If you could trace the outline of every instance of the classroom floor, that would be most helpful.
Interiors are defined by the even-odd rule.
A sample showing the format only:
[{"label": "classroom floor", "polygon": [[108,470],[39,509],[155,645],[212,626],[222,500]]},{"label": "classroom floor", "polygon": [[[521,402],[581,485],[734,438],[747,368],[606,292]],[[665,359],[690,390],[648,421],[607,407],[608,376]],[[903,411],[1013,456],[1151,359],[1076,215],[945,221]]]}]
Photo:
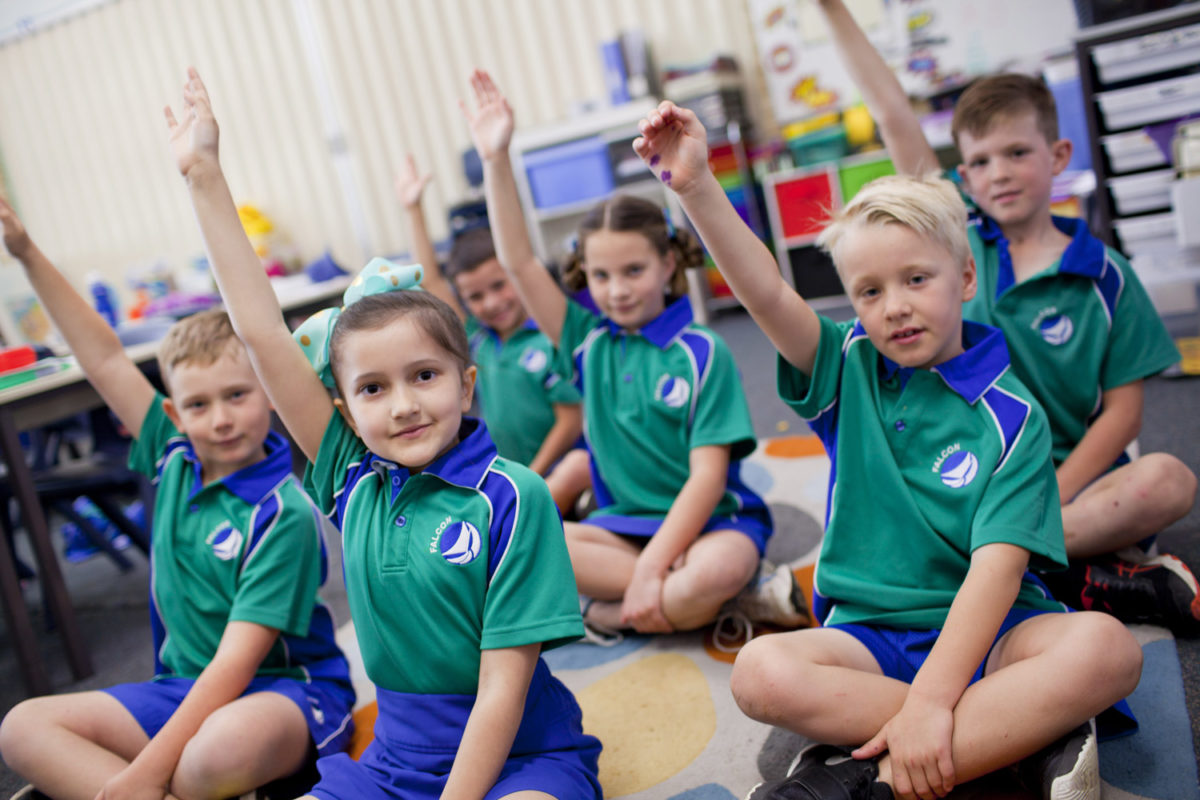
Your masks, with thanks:
[{"label": "classroom floor", "polygon": [[[145,560],[134,554],[135,570],[122,575],[109,561],[100,556],[79,564],[63,564],[64,575],[92,654],[96,674],[83,681],[73,681],[57,635],[46,631],[37,585],[27,587],[26,596],[32,610],[52,683],[59,692],[87,690],[127,681],[146,680],[152,673],[152,656],[147,611],[147,569]],[[747,315],[739,310],[720,313],[710,324],[728,343],[739,365],[758,438],[806,432],[804,423],[777,398],[774,381],[775,351]],[[1167,451],[1184,460],[1194,472],[1200,473],[1200,378],[1167,379],[1155,378],[1146,383],[1145,423],[1140,439],[1142,452]],[[1177,641],[1195,749],[1200,754],[1200,638]],[[1195,568],[1200,568],[1200,510],[1196,508],[1160,536],[1161,549],[1177,554]],[[6,631],[0,630],[0,715],[24,697],[15,655]],[[349,620],[336,542],[331,542],[330,582],[323,593],[339,624]],[[1193,315],[1167,321],[1174,335],[1197,335],[1200,319]],[[9,797],[23,782],[0,764],[0,799]],[[18,537],[18,550],[31,563],[23,537]],[[832,316],[848,317],[848,311],[834,312]]]}]

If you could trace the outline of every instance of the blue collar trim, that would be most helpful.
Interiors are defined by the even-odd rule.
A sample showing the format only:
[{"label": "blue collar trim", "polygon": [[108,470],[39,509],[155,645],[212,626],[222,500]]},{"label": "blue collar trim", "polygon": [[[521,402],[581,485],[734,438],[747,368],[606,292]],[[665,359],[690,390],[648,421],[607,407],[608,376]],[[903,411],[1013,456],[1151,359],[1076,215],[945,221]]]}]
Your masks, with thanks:
[{"label": "blue collar trim", "polygon": [[[425,468],[420,474],[435,476],[451,484],[467,488],[479,488],[488,469],[497,456],[496,449],[484,423],[476,418],[464,416],[459,430],[460,442]],[[377,471],[398,473],[402,479],[398,484],[393,483],[393,499],[411,474],[406,467],[371,454],[371,467]]]},{"label": "blue collar trim", "polygon": [[[670,304],[656,317],[637,332],[660,349],[665,349],[694,319],[692,307],[687,297],[681,297]],[[619,334],[624,330],[610,319],[606,318],[604,320],[613,336]]]},{"label": "blue collar trim", "polygon": [[[248,505],[257,505],[292,471],[290,443],[281,434],[272,430],[268,434],[263,444],[265,452],[264,458],[229,475],[213,484],[223,486]],[[204,488],[202,466],[189,440],[185,453],[193,468],[195,479],[192,498]]]},{"label": "blue collar trim", "polygon": [[[963,320],[963,335],[964,353],[929,369],[936,374],[954,391],[970,404],[974,405],[1010,365],[1008,350],[1002,333],[999,329],[979,323]],[[906,381],[905,369],[880,353],[880,376],[886,380],[898,375]]]},{"label": "blue collar trim", "polygon": [[[1052,221],[1058,230],[1072,238],[1059,261],[1058,272],[1077,275],[1095,280],[1099,279],[1105,268],[1107,253],[1104,244],[1091,234],[1085,220],[1053,216]],[[978,228],[978,234],[983,241],[996,247],[999,267],[995,298],[999,299],[1002,294],[1014,285],[1015,278],[1008,241],[998,224],[990,217],[979,212],[974,221]]]}]

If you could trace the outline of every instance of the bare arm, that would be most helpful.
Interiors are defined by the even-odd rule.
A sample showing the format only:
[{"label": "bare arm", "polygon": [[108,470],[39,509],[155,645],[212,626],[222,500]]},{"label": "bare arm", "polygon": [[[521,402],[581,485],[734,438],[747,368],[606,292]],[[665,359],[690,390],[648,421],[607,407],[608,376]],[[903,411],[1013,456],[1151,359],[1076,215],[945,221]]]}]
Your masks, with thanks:
[{"label": "bare arm", "polygon": [[870,113],[878,125],[883,142],[899,174],[920,175],[938,168],[938,161],[926,138],[907,96],[895,75],[863,32],[842,0],[817,0],[829,26],[835,46],[848,73],[857,86]]},{"label": "bare arm", "polygon": [[635,151],[679,198],[683,207],[738,300],[742,303],[785,359],[806,374],[811,374],[819,341],[819,319],[809,305],[784,281],[775,258],[742,220],[709,169],[706,131],[693,112],[665,100],[658,108],[639,123],[640,137],[633,142]]},{"label": "bare arm", "polygon": [[640,632],[671,632],[673,628],[662,607],[662,587],[668,572],[676,561],[697,538],[718,504],[726,487],[730,457],[730,445],[707,445],[694,448],[689,452],[689,476],[673,502],[659,529],[649,540],[636,562],[630,584],[625,593],[622,605],[622,620],[632,624]]},{"label": "bare arm", "polygon": [[314,459],[333,410],[332,400],[289,330],[270,282],[241,225],[230,190],[219,164],[217,147],[218,129],[207,93],[195,69],[189,69],[189,80],[184,90],[183,120],[177,122],[170,108],[165,109],[171,144],[180,172],[185,178],[213,272],[237,334],[247,348],[256,371],[275,408],[296,443],[310,460]]},{"label": "bare arm", "polygon": [[89,381],[132,436],[137,437],[155,395],[155,389],[138,367],[128,357],[116,333],[74,288],[34,243],[13,209],[4,199],[0,197],[0,216],[6,249],[21,263],[34,290],[67,343]]},{"label": "bare arm", "polygon": [[98,797],[124,795],[139,787],[153,787],[166,793],[183,749],[210,714],[238,697],[243,693],[276,640],[279,631],[253,623],[233,621],[227,625],[212,661],[200,674],[182,702],[166,723],[124,771],[110,779]]},{"label": "bare arm", "polygon": [[413,157],[408,154],[401,169],[396,175],[395,186],[397,197],[405,208],[409,239],[416,261],[424,267],[421,287],[452,307],[464,322],[467,315],[451,286],[442,274],[422,207],[422,194],[431,177],[428,173],[419,176]]},{"label": "bare arm", "polygon": [[1104,474],[1140,432],[1143,416],[1144,385],[1139,380],[1102,392],[1102,411],[1089,426],[1083,437],[1056,471],[1061,503],[1065,505],[1094,480]]},{"label": "bare arm", "polygon": [[512,278],[523,305],[543,333],[557,346],[560,339],[567,308],[566,295],[534,253],[526,227],[511,161],[508,152],[514,123],[512,111],[503,95],[486,72],[476,70],[471,78],[477,108],[474,114],[464,105],[473,140],[484,167],[485,189],[489,219],[499,261]]},{"label": "bare arm", "polygon": [[954,726],[953,713],[972,676],[988,652],[1019,591],[1023,574],[1029,562],[1029,551],[1013,545],[997,543],[979,547],[973,552],[968,572],[952,603],[944,626],[928,657],[913,680],[901,710],[864,746],[855,751],[855,757],[871,757],[888,750],[891,756],[894,788],[898,795],[907,795],[915,786],[918,793],[923,785],[930,786],[939,797],[956,785],[951,747]]},{"label": "bare arm", "polygon": [[555,421],[528,467],[540,475],[545,475],[556,462],[576,444],[582,431],[582,405],[576,404],[553,404]]},{"label": "bare arm", "polygon": [[522,719],[526,697],[541,648],[540,642],[519,647],[483,650],[481,654],[478,692],[442,796],[443,800],[480,800],[493,787],[508,757]]}]

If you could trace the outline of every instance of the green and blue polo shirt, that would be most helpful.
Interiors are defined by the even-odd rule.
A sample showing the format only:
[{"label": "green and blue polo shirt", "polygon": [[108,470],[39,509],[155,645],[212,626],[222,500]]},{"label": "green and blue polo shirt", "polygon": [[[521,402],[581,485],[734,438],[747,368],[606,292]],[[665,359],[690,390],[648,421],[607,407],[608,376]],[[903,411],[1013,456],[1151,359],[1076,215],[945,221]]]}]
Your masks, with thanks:
[{"label": "green and blue polo shirt", "polygon": [[1179,353],[1127,259],[1092,236],[1083,220],[1055,217],[1054,224],[1072,240],[1059,260],[1043,271],[1017,284],[1006,239],[995,221],[977,213],[969,229],[969,241],[977,264],[979,288],[974,299],[964,305],[965,318],[1000,327],[1007,340],[1014,371],[1046,410],[1053,438],[1053,457],[1056,464],[1063,462],[1083,437],[1091,421],[1100,413],[1103,392],[1153,375],[1181,359]]},{"label": "green and blue polo shirt", "polygon": [[582,400],[575,386],[554,371],[554,346],[530,319],[505,340],[495,331],[468,316],[466,324],[472,355],[480,373],[476,390],[492,439],[500,456],[524,465],[532,461],[555,422],[553,405],[578,405]]},{"label": "green and blue polo shirt", "polygon": [[155,678],[196,677],[212,660],[229,621],[245,621],[277,629],[282,632],[256,674],[289,677],[304,681],[315,677],[350,682],[348,665],[335,643],[333,619],[316,594],[328,571],[320,514],[292,474],[289,444],[280,434],[271,431],[264,443],[265,458],[205,487],[202,481],[202,466],[189,440],[176,428],[162,408],[162,396],[155,397],[129,455],[130,468],[153,478],[157,488],[151,543],[151,616],[155,647]]},{"label": "green and blue polo shirt", "polygon": [[585,433],[592,458],[593,489],[599,507],[593,516],[615,515],[651,518],[663,518],[689,476],[689,453],[694,448],[709,445],[732,445],[727,485],[713,516],[725,516],[766,506],[740,479],[740,461],[756,447],[750,415],[732,354],[721,338],[707,328],[694,323],[690,303],[685,297],[670,304],[661,314],[637,332],[630,334],[614,323],[569,300],[559,345],[559,372],[573,375],[584,398]]},{"label": "green and blue polo shirt", "polygon": [[[819,347],[811,378],[780,357],[778,364],[779,396],[814,428],[831,459],[826,531],[814,576],[815,609],[824,624],[863,623],[903,629],[940,629],[970,565],[972,551],[989,543],[1008,543],[1030,551],[1032,566],[1044,568],[1066,563],[1056,480],[1050,456],[1050,436],[1044,413],[1011,370],[1002,334],[994,328],[969,322],[963,324],[964,353],[927,370],[900,367],[878,352],[857,320],[838,324],[822,317]],[[1013,607],[1062,610],[1027,573]]]},{"label": "green and blue polo shirt", "polygon": [[323,511],[343,532],[343,559],[349,605],[366,671],[373,683],[386,690],[403,693],[472,695],[477,693],[481,650],[541,643],[546,650],[584,635],[575,584],[558,511],[543,480],[526,468],[498,456],[482,421],[464,417],[458,445],[416,474],[369,451],[338,412],[333,413],[315,461],[306,471],[306,486]]}]

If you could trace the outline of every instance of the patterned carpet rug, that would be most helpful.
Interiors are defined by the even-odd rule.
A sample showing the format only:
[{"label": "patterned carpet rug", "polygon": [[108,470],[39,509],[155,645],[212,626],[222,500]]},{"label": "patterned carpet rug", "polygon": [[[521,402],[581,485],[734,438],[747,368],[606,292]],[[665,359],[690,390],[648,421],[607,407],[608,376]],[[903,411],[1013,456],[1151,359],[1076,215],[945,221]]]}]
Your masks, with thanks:
[{"label": "patterned carpet rug", "polygon": [[[727,687],[733,656],[714,647],[711,630],[666,636],[629,636],[619,645],[607,648],[581,642],[545,654],[551,669],[574,691],[584,711],[585,728],[604,742],[600,775],[606,797],[639,800],[740,800],[758,781],[782,775],[805,742],[800,736],[749,720],[738,710]],[[1174,640],[1165,629],[1138,625],[1134,630],[1146,655],[1141,683],[1129,700],[1142,728],[1134,735],[1100,744],[1104,800],[1200,800],[1200,790]],[[777,563],[789,563],[809,592],[824,512],[828,462],[816,437],[789,437],[765,441],[745,465],[744,476],[771,504],[777,528],[767,556]],[[958,789],[951,797],[1027,798],[1005,775]],[[358,747],[368,739],[373,712],[368,703],[359,717]],[[373,698],[373,692],[364,684],[358,697]]]}]

